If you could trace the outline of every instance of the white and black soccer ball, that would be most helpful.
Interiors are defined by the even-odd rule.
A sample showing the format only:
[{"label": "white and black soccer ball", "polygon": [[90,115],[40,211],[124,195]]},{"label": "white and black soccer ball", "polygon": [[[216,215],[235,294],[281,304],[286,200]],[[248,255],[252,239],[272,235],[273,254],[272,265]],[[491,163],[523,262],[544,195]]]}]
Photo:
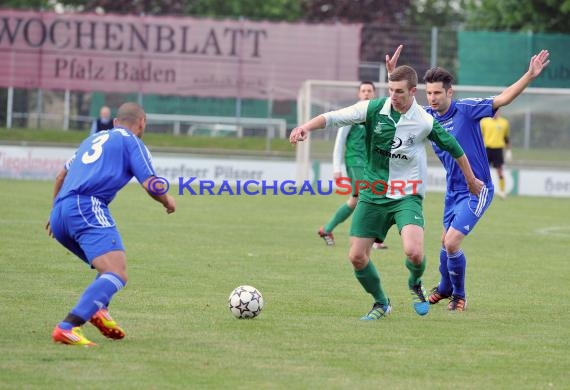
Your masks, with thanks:
[{"label": "white and black soccer ball", "polygon": [[253,318],[259,315],[264,305],[264,301],[261,293],[254,287],[247,285],[243,285],[234,289],[230,295],[228,301],[228,305],[231,312],[236,318],[244,319]]}]

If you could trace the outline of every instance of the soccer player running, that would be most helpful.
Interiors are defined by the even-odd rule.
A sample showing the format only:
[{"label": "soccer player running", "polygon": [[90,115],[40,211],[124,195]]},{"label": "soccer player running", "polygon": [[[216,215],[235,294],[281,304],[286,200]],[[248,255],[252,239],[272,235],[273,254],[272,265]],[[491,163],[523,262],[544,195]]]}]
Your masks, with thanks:
[{"label": "soccer player running", "polygon": [[[335,181],[342,177],[342,167],[343,156],[346,167],[346,171],[352,186],[352,192],[348,201],[338,208],[328,223],[320,228],[318,232],[319,236],[324,239],[325,243],[330,246],[335,245],[333,231],[338,225],[346,220],[353,212],[357,204],[358,196],[356,191],[355,182],[364,179],[363,174],[367,159],[366,160],[365,130],[363,124],[354,124],[350,126],[343,126],[338,130],[333,153],[333,174]],[[362,81],[359,86],[358,95],[359,101],[372,99],[375,95],[375,85],[370,81]],[[383,249],[387,248],[381,241],[374,244],[378,249]]]},{"label": "soccer player running", "polygon": [[120,106],[112,129],[99,132],[86,138],[56,177],[54,189],[54,202],[49,221],[46,226],[47,233],[98,272],[96,279],[90,284],[66,317],[53,330],[52,337],[55,342],[72,345],[91,346],[96,345],[83,335],[81,326],[89,320],[107,338],[122,339],[126,333],[109,315],[107,308],[113,296],[126,285],[127,279],[125,251],[118,231],[108,208],[109,204],[120,190],[135,176],[150,196],[162,204],[169,214],[175,212],[175,199],[169,195],[153,193],[155,174],[150,153],[141,139],[146,125],[146,114],[138,104],[129,102]]},{"label": "soccer player running", "polygon": [[365,125],[367,160],[364,176],[368,184],[359,193],[359,200],[354,212],[350,231],[351,245],[348,257],[354,268],[356,277],[366,292],[372,295],[374,301],[373,308],[361,319],[372,320],[383,318],[391,312],[390,301],[382,287],[379,273],[370,259],[370,251],[375,238],[384,239],[391,226],[396,224],[400,233],[406,258],[405,263],[409,271],[408,286],[412,296],[412,304],[417,314],[424,315],[429,311],[428,295],[420,280],[425,270],[423,218],[422,202],[425,192],[427,173],[427,164],[425,144],[429,139],[452,154],[463,171],[472,194],[479,194],[484,184],[475,177],[461,147],[440,125],[417,104],[415,96],[418,79],[415,70],[408,66],[400,66],[393,71],[388,81],[389,97],[362,101],[348,107],[320,115],[292,130],[289,141],[294,144],[307,138],[309,132],[326,127],[337,127],[361,123]]},{"label": "soccer player running", "polygon": [[[465,278],[466,266],[466,258],[461,246],[464,239],[473,229],[491,202],[494,190],[479,121],[485,117],[492,117],[499,108],[512,102],[542,71],[549,64],[549,51],[543,50],[531,57],[528,69],[521,78],[495,97],[485,99],[473,98],[454,100],[452,85],[453,77],[447,70],[437,67],[428,70],[424,77],[429,106],[424,109],[442,125],[447,132],[455,137],[464,150],[476,176],[484,181],[484,186],[478,197],[474,195],[464,178],[459,172],[459,167],[451,156],[437,144],[432,142],[433,149],[446,170],[447,186],[443,215],[443,224],[442,247],[440,251],[440,283],[430,292],[429,303],[435,304],[444,299],[451,299],[447,307],[451,311],[464,311],[466,307]],[[386,55],[386,64],[388,75],[396,71],[396,64],[403,46],[399,45],[392,58]]]}]

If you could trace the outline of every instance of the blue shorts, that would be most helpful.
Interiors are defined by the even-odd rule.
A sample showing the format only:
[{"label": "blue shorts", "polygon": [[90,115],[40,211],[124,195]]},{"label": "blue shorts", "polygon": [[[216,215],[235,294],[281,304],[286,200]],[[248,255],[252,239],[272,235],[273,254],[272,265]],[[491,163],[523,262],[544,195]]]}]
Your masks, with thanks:
[{"label": "blue shorts", "polygon": [[52,210],[50,217],[50,224],[54,237],[66,248],[90,265],[93,259],[111,251],[124,251],[121,238],[109,211],[107,206],[96,197],[77,195],[57,201]]},{"label": "blue shorts", "polygon": [[479,197],[472,194],[467,190],[463,191],[448,191],[445,198],[443,221],[443,226],[446,231],[451,227],[467,235],[471,232],[490,204],[492,200],[494,192],[494,188],[485,186],[482,190]]}]

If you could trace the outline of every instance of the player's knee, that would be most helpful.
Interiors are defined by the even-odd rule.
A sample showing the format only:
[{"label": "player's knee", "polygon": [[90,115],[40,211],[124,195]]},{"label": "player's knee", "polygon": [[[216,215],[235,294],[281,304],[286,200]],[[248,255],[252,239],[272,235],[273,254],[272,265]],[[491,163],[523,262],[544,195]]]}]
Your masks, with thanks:
[{"label": "player's knee", "polygon": [[128,280],[128,276],[126,271],[120,271],[122,272],[117,272],[117,273],[124,283],[126,285]]},{"label": "player's knee", "polygon": [[423,258],[423,251],[419,248],[410,248],[406,250],[405,249],[405,254],[410,261],[415,264],[419,264],[422,262]]},{"label": "player's knee", "polygon": [[128,279],[126,263],[126,258],[123,252],[115,251],[117,252],[108,253],[97,258],[93,260],[92,264],[97,270],[101,274],[107,273],[111,273],[115,274],[121,278],[126,285]]},{"label": "player's knee", "polygon": [[102,273],[110,273],[115,275],[118,276],[125,285],[127,284],[128,278],[127,272],[125,270],[115,269],[110,269],[105,272]]},{"label": "player's knee", "polygon": [[365,252],[353,252],[349,253],[349,259],[353,267],[357,270],[363,269],[366,265],[368,260],[368,257]]},{"label": "player's knee", "polygon": [[444,242],[444,246],[446,250],[447,253],[456,253],[460,248],[460,247],[459,243],[455,242],[454,240],[446,239]]},{"label": "player's knee", "polygon": [[349,208],[354,209],[356,206],[358,199],[358,197],[354,197],[353,195],[347,202],[348,207],[351,207]]}]

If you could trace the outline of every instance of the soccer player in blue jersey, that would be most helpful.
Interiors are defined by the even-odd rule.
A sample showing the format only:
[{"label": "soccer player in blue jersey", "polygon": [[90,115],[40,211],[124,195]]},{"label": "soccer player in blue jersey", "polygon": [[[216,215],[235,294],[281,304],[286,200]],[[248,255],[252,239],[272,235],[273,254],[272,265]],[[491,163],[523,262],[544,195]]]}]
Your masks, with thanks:
[{"label": "soccer player in blue jersey", "polygon": [[113,296],[126,285],[127,279],[125,251],[118,231],[108,208],[109,204],[120,190],[135,176],[150,196],[162,204],[168,213],[173,213],[176,207],[174,198],[166,194],[157,195],[151,191],[151,184],[155,176],[150,153],[141,139],[146,125],[146,114],[140,105],[128,102],[119,108],[113,129],[102,131],[90,136],[83,141],[74,155],[56,177],[54,189],[54,202],[47,228],[48,234],[98,272],[96,279],[90,284],[66,317],[54,329],[52,337],[55,342],[71,345],[91,346],[96,345],[83,335],[81,326],[89,320],[106,338],[121,339],[126,335],[122,328],[110,317],[107,308]]},{"label": "soccer player in blue jersey", "polygon": [[[454,158],[432,142],[433,149],[446,170],[447,188],[444,207],[442,245],[440,253],[440,269],[441,278],[438,286],[433,289],[429,298],[430,304],[435,304],[444,299],[451,299],[447,307],[451,311],[464,311],[466,307],[465,278],[466,266],[466,258],[461,246],[465,237],[471,232],[490,204],[494,191],[485,147],[480,126],[480,120],[485,117],[492,117],[498,109],[511,103],[542,71],[549,64],[549,51],[543,50],[531,58],[528,70],[522,77],[495,97],[483,99],[477,98],[453,99],[452,76],[447,70],[437,67],[428,70],[424,77],[429,106],[424,109],[441,123],[443,128],[455,137],[464,150],[476,177],[484,181],[485,185],[478,196],[469,193],[467,184]],[[388,73],[395,69],[398,58],[403,46],[401,44],[392,57],[386,56],[386,64]]]}]

